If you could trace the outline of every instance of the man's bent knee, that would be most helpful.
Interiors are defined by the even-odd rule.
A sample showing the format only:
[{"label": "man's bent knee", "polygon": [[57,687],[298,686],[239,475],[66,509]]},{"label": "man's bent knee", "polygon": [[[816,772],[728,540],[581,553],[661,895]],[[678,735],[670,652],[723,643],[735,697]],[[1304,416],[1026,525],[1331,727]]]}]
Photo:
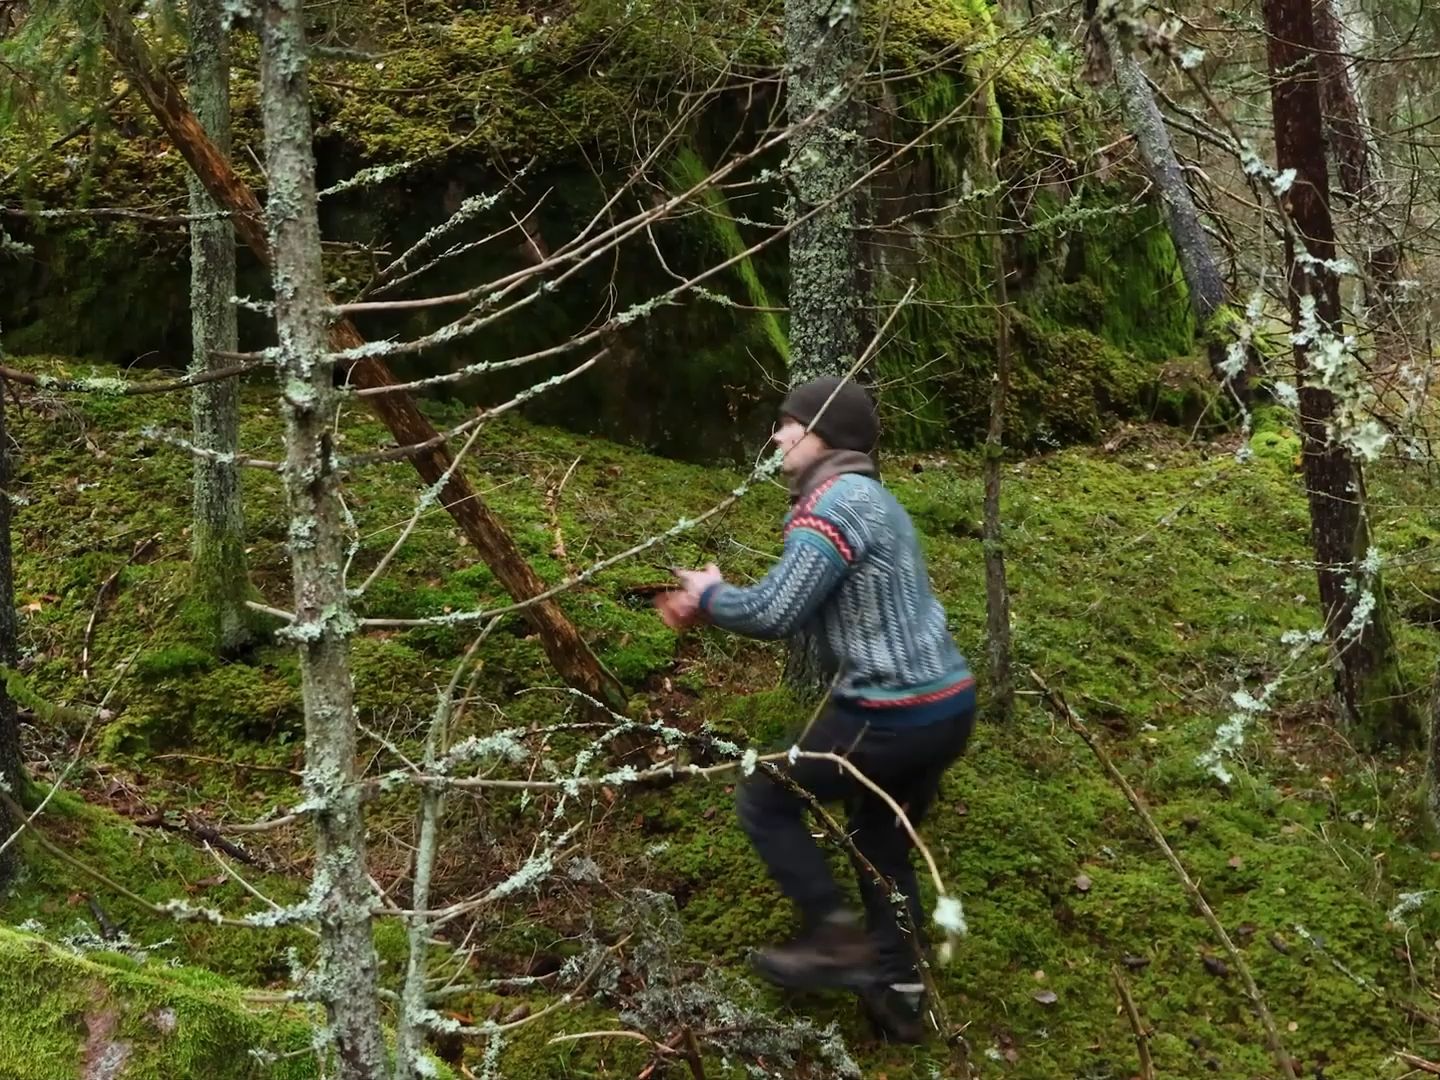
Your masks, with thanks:
[{"label": "man's bent knee", "polygon": [[802,807],[799,799],[766,775],[752,775],[741,782],[737,792],[736,805],[738,818],[743,829],[750,835],[768,828],[775,820],[799,815]]}]

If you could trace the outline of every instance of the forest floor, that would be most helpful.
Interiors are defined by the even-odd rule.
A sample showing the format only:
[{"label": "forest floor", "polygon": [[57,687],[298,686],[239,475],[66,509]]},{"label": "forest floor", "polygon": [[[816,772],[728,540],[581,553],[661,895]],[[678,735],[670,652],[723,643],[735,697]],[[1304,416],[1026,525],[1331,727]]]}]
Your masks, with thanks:
[{"label": "forest floor", "polygon": [[[1307,642],[1319,619],[1295,436],[1266,414],[1244,460],[1238,439],[1202,442],[1174,429],[1127,425],[1100,444],[1008,463],[1004,504],[1017,662],[1065,694],[1139,793],[1243,954],[1301,1076],[1343,1080],[1410,1076],[1403,1054],[1440,1059],[1440,845],[1421,823],[1422,758],[1357,747],[1331,720],[1324,653]],[[9,411],[17,457],[16,583],[25,657],[12,685],[30,710],[26,751],[42,787],[76,763],[24,845],[25,874],[0,904],[0,951],[33,961],[33,979],[0,978],[0,1076],[84,1076],[107,1022],[129,1049],[120,1076],[315,1076],[300,1007],[279,1000],[314,951],[305,929],[255,930],[158,917],[144,906],[179,899],[236,915],[303,898],[311,859],[303,825],[224,837],[205,831],[264,819],[298,802],[304,730],[293,650],[268,641],[227,662],[197,647],[184,621],[190,460],[143,430],[185,431],[184,398],[32,395]],[[686,1023],[698,1034],[706,1076],[841,1076],[847,1055],[864,1077],[948,1076],[944,1046],[879,1046],[844,996],[784,997],[747,973],[747,951],[789,933],[793,920],[736,825],[724,776],[635,791],[619,783],[576,793],[452,795],[433,897],[437,906],[493,889],[572,826],[550,873],[450,924],[446,939],[466,950],[459,965],[436,950],[436,971],[460,985],[511,980],[446,996],[436,1008],[461,1023],[520,1019],[558,1003],[602,949],[613,961],[579,996],[507,1034],[491,1074],[510,1078],[640,1076],[656,1057],[655,1045],[630,1037],[554,1038],[627,1028],[663,1043]],[[970,927],[938,980],[979,1076],[1100,1080],[1141,1076],[1134,1034],[1116,993],[1117,970],[1135,1000],[1158,1076],[1278,1076],[1237,970],[1092,752],[1029,692],[1008,728],[983,719],[922,830]],[[781,652],[706,630],[677,638],[649,607],[666,565],[718,561],[733,579],[759,576],[778,549],[784,491],[763,483],[728,512],[567,594],[562,605],[632,693],[631,715],[763,749],[780,746],[805,713],[779,686]],[[479,442],[468,471],[542,576],[553,582],[715,505],[744,478],[734,470],[677,463],[590,438],[506,419]],[[957,453],[885,458],[885,479],[923,530],[934,580],[962,649],[984,669],[980,457]],[[363,766],[373,774],[412,757],[472,627],[434,626],[361,633],[354,648]],[[1372,474],[1373,516],[1416,707],[1423,707],[1437,653],[1440,520],[1426,506],[1427,475],[1396,465]],[[410,618],[494,606],[504,595],[441,510],[427,513],[361,603],[363,615]],[[518,616],[491,636],[455,738],[584,718]],[[356,474],[345,493],[360,538],[351,573],[362,578],[402,531],[421,485],[406,464],[385,464]],[[245,476],[252,580],[266,603],[290,606],[283,495],[273,472]],[[372,874],[393,902],[407,903],[416,800],[402,788],[369,804]],[[272,387],[248,388],[243,450],[258,459],[283,456]],[[572,770],[586,740],[562,731],[522,762],[488,762],[488,775],[523,777]],[[441,1036],[435,1051],[460,1074],[485,1075],[486,1042]],[[1236,711],[1246,713],[1243,744],[1221,759],[1228,783],[1198,762]],[[387,986],[404,971],[404,925],[382,918],[376,932]],[[344,451],[383,445],[383,428],[357,410],[338,425]],[[20,367],[77,372],[52,358],[22,358]],[[648,1077],[690,1074],[672,1053]],[[436,404],[437,425],[460,414]]]}]

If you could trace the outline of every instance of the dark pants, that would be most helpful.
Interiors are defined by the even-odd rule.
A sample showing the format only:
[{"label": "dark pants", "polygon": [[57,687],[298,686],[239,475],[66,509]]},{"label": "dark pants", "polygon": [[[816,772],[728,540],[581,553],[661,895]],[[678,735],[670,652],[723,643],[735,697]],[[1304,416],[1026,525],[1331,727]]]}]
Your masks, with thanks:
[{"label": "dark pants", "polygon": [[[974,692],[969,690],[957,700],[954,714],[921,726],[869,726],[865,717],[828,707],[805,737],[800,749],[845,754],[859,771],[889,794],[905,811],[912,824],[919,825],[938,792],[943,772],[963,753],[974,719]],[[741,784],[737,798],[739,821],[777,884],[798,906],[807,926],[813,926],[844,905],[843,897],[805,821],[806,802],[759,770]],[[800,759],[788,769],[790,776],[822,802],[844,801],[849,815],[847,828],[859,852],[906,897],[911,923],[924,938],[925,915],[920,900],[909,835],[883,800],[834,762]],[[893,903],[864,868],[856,866],[870,932],[880,953],[884,977],[897,982],[914,976],[914,949],[896,921]]]}]

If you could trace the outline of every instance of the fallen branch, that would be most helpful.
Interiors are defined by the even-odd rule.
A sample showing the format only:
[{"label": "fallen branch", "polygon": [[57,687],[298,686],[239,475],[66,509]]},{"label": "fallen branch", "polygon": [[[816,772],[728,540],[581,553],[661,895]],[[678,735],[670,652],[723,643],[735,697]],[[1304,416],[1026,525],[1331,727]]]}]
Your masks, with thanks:
[{"label": "fallen branch", "polygon": [[1282,1073],[1289,1080],[1296,1080],[1293,1062],[1283,1046],[1277,1028],[1246,961],[1213,911],[1199,888],[1179,860],[1141,798],[1118,769],[1097,740],[1059,693],[1055,691],[1032,669],[1028,673],[1046,699],[1052,710],[1089,746],[1104,770],[1121,790],[1144,824],[1146,830],[1169,862],[1192,904],[1222,944],[1240,976],[1266,1035],[1267,1045]]},{"label": "fallen branch", "polygon": [[1155,1080],[1155,1073],[1149,1047],[1149,1031],[1144,1026],[1131,994],[1118,966],[1112,968],[1113,976],[1122,1005],[1126,1013],[1135,1038],[1139,1060],[1141,1080]]},{"label": "fallen branch", "polygon": [[214,827],[187,816],[183,824],[168,820],[160,812],[133,819],[135,825],[156,828],[166,831],[184,834],[192,837],[208,847],[212,845],[234,858],[249,865],[264,868],[261,861],[234,842],[227,839]]},{"label": "fallen branch", "polygon": [[1403,1051],[1396,1051],[1396,1057],[1406,1064],[1414,1068],[1432,1075],[1440,1076],[1440,1064],[1435,1063]]},{"label": "fallen branch", "polygon": [[0,377],[7,381],[53,392],[91,393],[102,396],[137,396],[163,393],[190,388],[203,384],[246,375],[270,367],[267,361],[253,361],[164,380],[131,380],[113,377],[76,378],[72,379],[28,372],[6,366],[0,366]]}]

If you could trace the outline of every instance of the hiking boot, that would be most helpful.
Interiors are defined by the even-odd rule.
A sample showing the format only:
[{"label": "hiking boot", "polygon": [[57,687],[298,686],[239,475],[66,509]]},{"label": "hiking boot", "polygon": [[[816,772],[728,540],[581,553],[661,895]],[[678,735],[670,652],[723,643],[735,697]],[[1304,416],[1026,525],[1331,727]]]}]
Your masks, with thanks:
[{"label": "hiking boot", "polygon": [[752,964],[759,974],[775,984],[791,989],[804,990],[835,988],[859,991],[875,985],[878,980],[878,954],[866,931],[853,913],[842,911],[833,914],[789,943],[761,950],[752,956]]},{"label": "hiking boot", "polygon": [[862,1007],[878,1039],[893,1043],[916,1044],[924,1042],[929,1030],[927,1002],[923,983],[874,985],[859,992]]}]

